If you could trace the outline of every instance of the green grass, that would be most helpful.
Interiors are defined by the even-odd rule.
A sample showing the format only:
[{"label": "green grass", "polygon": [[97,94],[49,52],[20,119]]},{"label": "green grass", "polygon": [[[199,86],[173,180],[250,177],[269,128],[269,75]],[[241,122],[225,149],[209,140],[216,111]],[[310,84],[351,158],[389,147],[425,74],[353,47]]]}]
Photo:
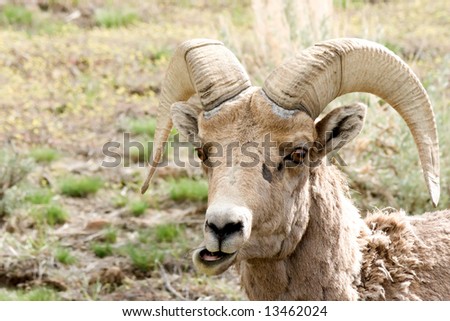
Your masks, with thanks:
[{"label": "green grass", "polygon": [[119,9],[105,8],[96,10],[95,15],[95,21],[98,26],[105,28],[117,28],[130,26],[134,24],[139,21],[139,17],[137,13],[131,10],[123,9]]},{"label": "green grass", "polygon": [[39,189],[31,192],[26,195],[24,200],[32,204],[37,205],[49,204],[52,200],[53,194],[51,190],[43,188],[44,189]]},{"label": "green grass", "polygon": [[68,215],[66,211],[59,205],[51,204],[52,205],[47,205],[36,207],[32,209],[32,215],[38,223],[44,223],[53,226],[65,223],[68,219]]},{"label": "green grass", "polygon": [[129,209],[131,214],[136,217],[142,216],[145,212],[148,207],[148,203],[142,200],[136,200],[138,201],[131,202],[129,205]]},{"label": "green grass", "polygon": [[9,4],[4,6],[0,10],[0,23],[10,25],[21,25],[30,26],[33,22],[33,13],[23,6],[13,5],[14,4]]},{"label": "green grass", "polygon": [[60,184],[60,189],[62,194],[67,196],[83,198],[95,193],[103,186],[103,182],[100,178],[96,177],[92,177],[82,176],[79,177],[75,176],[71,176],[61,179]]},{"label": "green grass", "polygon": [[180,235],[181,229],[179,225],[173,224],[163,224],[155,227],[155,233],[156,241],[159,242],[172,242],[176,240]]},{"label": "green grass", "polygon": [[169,182],[170,194],[170,199],[177,201],[206,201],[208,194],[208,186],[206,180],[194,180],[186,178],[182,178],[178,180],[173,180]]},{"label": "green grass", "polygon": [[73,264],[77,261],[75,257],[71,254],[70,250],[66,248],[57,248],[54,255],[56,260],[61,263],[65,265],[69,265]]},{"label": "green grass", "polygon": [[156,129],[156,119],[154,118],[131,118],[126,121],[125,128],[127,130],[132,134],[137,135],[141,135],[146,136],[150,138],[154,137],[154,136]]},{"label": "green grass", "polygon": [[126,206],[128,202],[128,198],[124,196],[120,195],[116,195],[112,200],[112,204],[114,208],[119,209],[117,208],[122,208]]},{"label": "green grass", "polygon": [[37,287],[27,291],[22,290],[18,290],[0,289],[0,301],[55,301],[60,300],[59,294],[54,290],[48,288],[42,287]]},{"label": "green grass", "polygon": [[55,149],[44,147],[38,147],[40,148],[35,148],[30,151],[30,157],[34,159],[36,162],[41,163],[49,163],[59,158],[59,153]]},{"label": "green grass", "polygon": [[91,247],[93,252],[97,257],[102,258],[113,255],[113,249],[110,243],[93,243]]},{"label": "green grass", "polygon": [[105,231],[103,238],[104,242],[111,244],[116,243],[117,239],[117,235],[118,233],[117,229],[112,227],[108,227]]},{"label": "green grass", "polygon": [[127,253],[130,259],[133,266],[139,270],[143,272],[147,272],[155,268],[158,262],[161,262],[164,258],[164,253],[156,247],[143,249],[139,247],[133,246],[129,246],[127,249]]}]

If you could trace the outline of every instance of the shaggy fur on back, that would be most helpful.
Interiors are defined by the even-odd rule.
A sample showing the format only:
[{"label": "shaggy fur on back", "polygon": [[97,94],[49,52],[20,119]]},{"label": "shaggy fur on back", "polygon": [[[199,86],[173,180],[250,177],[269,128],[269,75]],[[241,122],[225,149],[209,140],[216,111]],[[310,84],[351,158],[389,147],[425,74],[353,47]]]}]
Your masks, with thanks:
[{"label": "shaggy fur on back", "polygon": [[437,282],[435,276],[439,276],[440,280],[450,280],[450,273],[446,259],[450,254],[450,218],[448,211],[429,213],[416,217],[408,217],[403,211],[388,213],[378,212],[369,215],[365,220],[370,230],[368,234],[362,233],[361,240],[363,259],[361,269],[361,284],[357,286],[360,300],[414,300],[449,299],[450,289],[448,282]]}]

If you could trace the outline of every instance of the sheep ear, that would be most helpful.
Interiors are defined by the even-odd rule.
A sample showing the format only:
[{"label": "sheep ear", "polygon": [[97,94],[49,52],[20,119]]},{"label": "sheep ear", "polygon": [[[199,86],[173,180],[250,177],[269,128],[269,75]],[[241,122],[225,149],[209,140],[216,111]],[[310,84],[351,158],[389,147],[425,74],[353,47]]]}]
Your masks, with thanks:
[{"label": "sheep ear", "polygon": [[335,108],[316,124],[316,130],[318,134],[317,144],[320,156],[324,156],[330,152],[339,150],[341,148],[347,143],[356,137],[362,129],[367,108],[363,103],[357,103],[352,105]]},{"label": "sheep ear", "polygon": [[181,135],[191,140],[192,139],[196,140],[198,132],[198,117],[203,108],[188,102],[175,102],[171,107],[171,115],[174,126],[176,127]]}]

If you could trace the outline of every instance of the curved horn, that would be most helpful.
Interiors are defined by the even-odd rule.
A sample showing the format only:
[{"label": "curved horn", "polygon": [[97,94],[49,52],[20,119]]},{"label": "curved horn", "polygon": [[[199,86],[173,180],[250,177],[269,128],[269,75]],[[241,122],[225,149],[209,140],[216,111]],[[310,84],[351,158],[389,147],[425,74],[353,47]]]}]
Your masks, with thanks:
[{"label": "curved horn", "polygon": [[439,180],[439,150],[437,133],[433,110],[428,95],[415,74],[399,57],[382,45],[366,40],[350,38],[342,38],[321,42],[303,51],[280,66],[269,75],[265,82],[263,89],[267,96],[278,105],[286,109],[301,109],[309,113],[311,117],[316,118],[328,104],[337,97],[350,92],[365,92],[374,94],[386,101],[398,112],[405,121],[411,131],[418,149],[425,179],[433,204],[437,205],[440,193]]},{"label": "curved horn", "polygon": [[176,101],[186,101],[197,92],[204,109],[208,111],[213,109],[228,99],[232,98],[251,86],[249,78],[244,69],[232,52],[227,49],[221,42],[205,39],[194,39],[183,43],[178,47],[170,63],[162,86],[157,118],[157,127],[155,133],[152,158],[148,175],[141,189],[141,193],[145,193],[160,161],[164,148],[164,144],[167,140],[172,127],[172,121],[170,117],[170,106]]}]

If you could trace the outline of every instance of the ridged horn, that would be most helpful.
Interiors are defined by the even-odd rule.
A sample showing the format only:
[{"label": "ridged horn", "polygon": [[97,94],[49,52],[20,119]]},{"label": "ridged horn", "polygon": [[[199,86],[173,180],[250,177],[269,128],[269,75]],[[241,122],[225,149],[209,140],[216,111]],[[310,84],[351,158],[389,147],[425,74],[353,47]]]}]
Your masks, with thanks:
[{"label": "ridged horn", "polygon": [[437,205],[440,196],[439,173],[439,150],[437,133],[433,110],[428,95],[415,74],[398,56],[380,44],[366,40],[351,38],[342,38],[321,42],[302,51],[293,58],[287,61],[273,71],[266,80],[263,89],[267,96],[280,107],[291,110],[300,109],[309,113],[311,117],[316,118],[331,101],[344,94],[354,92],[365,92],[375,94],[390,104],[401,116],[409,127],[417,146],[425,179],[433,204]]},{"label": "ridged horn", "polygon": [[157,117],[157,127],[155,133],[152,157],[148,174],[146,180],[141,188],[141,193],[145,193],[160,161],[164,150],[164,144],[167,140],[172,128],[172,121],[170,117],[170,108],[173,103],[180,101],[187,101],[193,94],[198,94],[204,110],[209,111],[251,86],[248,75],[233,53],[224,46],[222,42],[206,39],[195,39],[184,42],[178,47],[171,60],[162,85]]}]

